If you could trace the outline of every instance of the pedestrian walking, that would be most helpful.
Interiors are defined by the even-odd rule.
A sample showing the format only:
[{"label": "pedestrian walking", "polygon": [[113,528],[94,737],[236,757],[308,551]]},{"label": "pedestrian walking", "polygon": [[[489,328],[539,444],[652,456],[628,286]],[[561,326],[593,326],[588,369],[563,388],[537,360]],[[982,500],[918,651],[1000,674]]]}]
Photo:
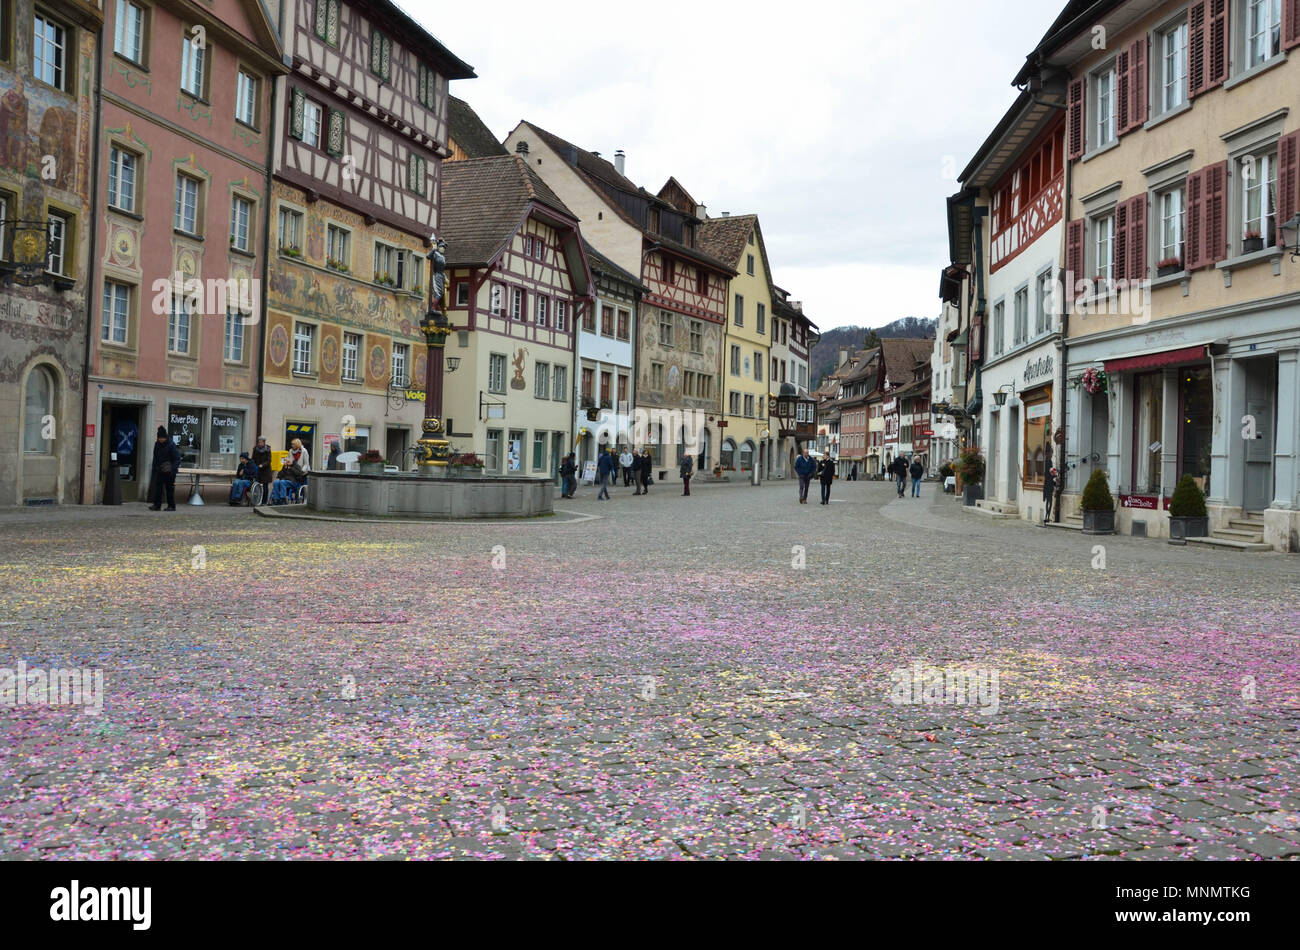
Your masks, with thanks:
[{"label": "pedestrian walking", "polygon": [[273,473],[271,469],[272,461],[272,451],[264,436],[259,436],[251,456],[251,461],[257,466],[258,474],[258,480],[262,487],[262,505],[267,505],[270,500]]},{"label": "pedestrian walking", "polygon": [[619,461],[622,473],[624,487],[630,486],[633,480],[635,457],[629,448],[625,446],[622,453],[619,457]]},{"label": "pedestrian walking", "polygon": [[560,468],[562,496],[560,497],[567,499],[573,498],[576,490],[576,476],[577,467],[574,452],[565,456]]},{"label": "pedestrian walking", "polygon": [[834,459],[828,456],[822,460],[819,470],[821,489],[821,505],[828,505],[831,492],[831,488],[836,476],[836,465]]},{"label": "pedestrian walking", "polygon": [[344,466],[339,460],[341,450],[339,442],[336,441],[331,443],[326,462],[326,471],[333,471],[341,470]]},{"label": "pedestrian walking", "polygon": [[680,465],[679,470],[684,486],[683,496],[690,496],[690,481],[694,471],[694,461],[693,457],[689,455],[684,455]]},{"label": "pedestrian walking", "polygon": [[608,489],[609,480],[616,467],[616,463],[611,452],[607,451],[602,451],[597,463],[597,477],[600,489],[596,500],[610,500],[610,495]]},{"label": "pedestrian walking", "polygon": [[647,448],[643,450],[642,459],[642,463],[640,471],[642,490],[642,494],[648,494],[648,489],[653,480],[652,476],[653,460],[650,450]]},{"label": "pedestrian walking", "polygon": [[924,472],[924,467],[915,455],[908,471],[912,480],[912,497],[916,498],[920,498],[920,488]]},{"label": "pedestrian walking", "polygon": [[856,461],[852,464],[848,478],[849,481],[857,481],[858,469],[857,463]]},{"label": "pedestrian walking", "polygon": [[905,487],[908,470],[908,466],[906,461],[901,455],[892,462],[891,470],[896,482],[897,494],[901,499],[904,495]]},{"label": "pedestrian walking", "polygon": [[169,436],[166,428],[161,426],[157,429],[152,461],[151,494],[153,502],[149,509],[153,511],[162,511],[162,499],[165,491],[167,503],[167,511],[175,511],[175,482],[181,461],[180,451]]},{"label": "pedestrian walking", "polygon": [[817,469],[816,464],[809,454],[809,450],[805,447],[801,455],[795,461],[795,471],[799,481],[799,504],[806,504],[811,479]]},{"label": "pedestrian walking", "polygon": [[1051,467],[1044,479],[1043,492],[1043,496],[1045,507],[1044,525],[1051,521],[1052,509],[1057,481],[1059,473],[1057,468]]}]

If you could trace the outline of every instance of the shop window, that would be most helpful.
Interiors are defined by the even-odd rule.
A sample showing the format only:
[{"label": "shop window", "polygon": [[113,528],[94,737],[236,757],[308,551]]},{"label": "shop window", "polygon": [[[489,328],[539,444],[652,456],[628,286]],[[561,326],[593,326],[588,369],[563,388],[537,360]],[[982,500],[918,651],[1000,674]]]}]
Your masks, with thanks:
[{"label": "shop window", "polygon": [[1183,369],[1180,373],[1180,445],[1178,477],[1191,474],[1203,491],[1208,491],[1211,468],[1211,441],[1213,426],[1213,388],[1210,367]]},{"label": "shop window", "polygon": [[1161,459],[1163,447],[1163,374],[1155,373],[1135,377],[1135,439],[1133,449],[1133,492],[1141,494],[1155,494],[1160,490],[1161,472]]},{"label": "shop window", "polygon": [[210,451],[209,468],[234,471],[238,466],[238,457],[243,445],[243,413],[213,410],[211,414],[210,435]]},{"label": "shop window", "polygon": [[201,468],[200,462],[203,449],[203,425],[205,409],[198,407],[173,406],[169,408],[167,429],[170,437],[180,452],[182,468]]},{"label": "shop window", "polygon": [[46,422],[55,418],[55,387],[53,377],[48,369],[38,366],[31,371],[26,381],[24,401],[24,452],[28,454],[53,455],[53,440],[45,437],[51,431]]}]

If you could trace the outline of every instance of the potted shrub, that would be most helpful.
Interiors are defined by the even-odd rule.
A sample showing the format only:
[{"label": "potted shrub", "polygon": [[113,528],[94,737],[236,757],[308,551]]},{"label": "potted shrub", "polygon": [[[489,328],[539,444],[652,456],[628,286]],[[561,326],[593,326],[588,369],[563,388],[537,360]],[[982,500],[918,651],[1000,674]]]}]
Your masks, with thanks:
[{"label": "potted shrub", "polygon": [[1251,229],[1245,232],[1243,239],[1243,253],[1246,254],[1263,251],[1263,241],[1261,233],[1257,230]]},{"label": "potted shrub", "polygon": [[1114,534],[1115,524],[1114,500],[1108,486],[1106,472],[1096,468],[1089,479],[1082,494],[1081,505],[1084,523],[1083,534]]},{"label": "potted shrub", "polygon": [[362,455],[359,460],[360,473],[363,475],[380,475],[384,474],[386,464],[386,460],[378,450],[371,449]]},{"label": "potted shrub", "polygon": [[1172,498],[1170,508],[1170,535],[1171,543],[1186,543],[1186,538],[1199,538],[1208,536],[1209,521],[1203,493],[1191,475],[1184,475],[1177,485]]},{"label": "potted shrub", "polygon": [[964,500],[964,505],[968,507],[974,507],[976,502],[984,497],[982,482],[985,476],[986,466],[984,456],[977,447],[965,447],[961,452],[958,459],[957,470],[963,486]]},{"label": "potted shrub", "polygon": [[1157,268],[1158,277],[1167,277],[1178,273],[1183,270],[1183,263],[1181,259],[1176,257],[1172,257],[1158,261]]},{"label": "potted shrub", "polygon": [[449,460],[449,469],[451,474],[461,477],[477,477],[484,475],[485,461],[474,453],[454,453]]}]

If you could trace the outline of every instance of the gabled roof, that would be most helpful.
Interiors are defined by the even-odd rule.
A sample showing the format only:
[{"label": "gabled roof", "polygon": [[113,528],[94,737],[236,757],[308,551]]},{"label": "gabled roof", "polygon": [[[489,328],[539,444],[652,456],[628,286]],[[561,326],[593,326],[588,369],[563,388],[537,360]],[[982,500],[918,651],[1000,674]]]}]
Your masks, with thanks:
[{"label": "gabled roof", "polygon": [[638,186],[617,171],[613,164],[592,152],[584,150],[524,119],[519,125],[526,125],[536,133],[542,141],[572,167],[577,173],[622,221],[641,232],[644,237],[661,246],[689,259],[734,276],[736,270],[697,248],[692,248],[650,230],[630,215],[611,195],[611,189],[647,201],[652,205],[678,212],[674,206]]},{"label": "gabled roof", "polygon": [[448,80],[477,78],[473,68],[461,60],[411,16],[390,0],[353,0],[373,23],[377,21],[388,28],[406,47],[435,65]]},{"label": "gabled roof", "polygon": [[689,216],[694,217],[699,204],[681,184],[672,175],[657,194],[658,198],[670,204],[679,211]]},{"label": "gabled roof", "polygon": [[935,341],[931,338],[922,340],[916,339],[886,339],[880,341],[885,363],[885,370],[897,384],[907,380],[906,385],[910,385],[910,375],[918,364],[923,363],[929,365]]},{"label": "gabled roof", "polygon": [[757,223],[757,216],[752,214],[738,216],[709,218],[700,225],[697,231],[697,244],[701,250],[738,270],[742,255],[748,243],[749,235],[755,230]]},{"label": "gabled roof", "polygon": [[505,155],[442,164],[443,195],[438,236],[448,244],[448,267],[486,266],[494,262],[512,239],[532,206],[540,205],[576,225],[576,217],[543,181],[519,157]]},{"label": "gabled roof", "polygon": [[468,158],[478,158],[494,156],[505,156],[509,154],[505,148],[495,137],[471,106],[465,101],[455,97],[449,97],[449,134],[451,139]]}]

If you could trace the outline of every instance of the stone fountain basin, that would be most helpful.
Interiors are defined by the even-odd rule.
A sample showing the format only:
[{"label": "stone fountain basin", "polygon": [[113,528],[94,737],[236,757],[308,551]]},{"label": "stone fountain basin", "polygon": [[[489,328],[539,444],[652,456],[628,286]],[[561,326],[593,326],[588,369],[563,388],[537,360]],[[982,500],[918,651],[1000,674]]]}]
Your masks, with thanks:
[{"label": "stone fountain basin", "polygon": [[456,520],[526,518],[553,515],[556,486],[550,479],[510,477],[433,477],[417,474],[362,474],[339,472],[312,472],[309,481],[307,509],[322,514],[399,518],[417,520]]}]

